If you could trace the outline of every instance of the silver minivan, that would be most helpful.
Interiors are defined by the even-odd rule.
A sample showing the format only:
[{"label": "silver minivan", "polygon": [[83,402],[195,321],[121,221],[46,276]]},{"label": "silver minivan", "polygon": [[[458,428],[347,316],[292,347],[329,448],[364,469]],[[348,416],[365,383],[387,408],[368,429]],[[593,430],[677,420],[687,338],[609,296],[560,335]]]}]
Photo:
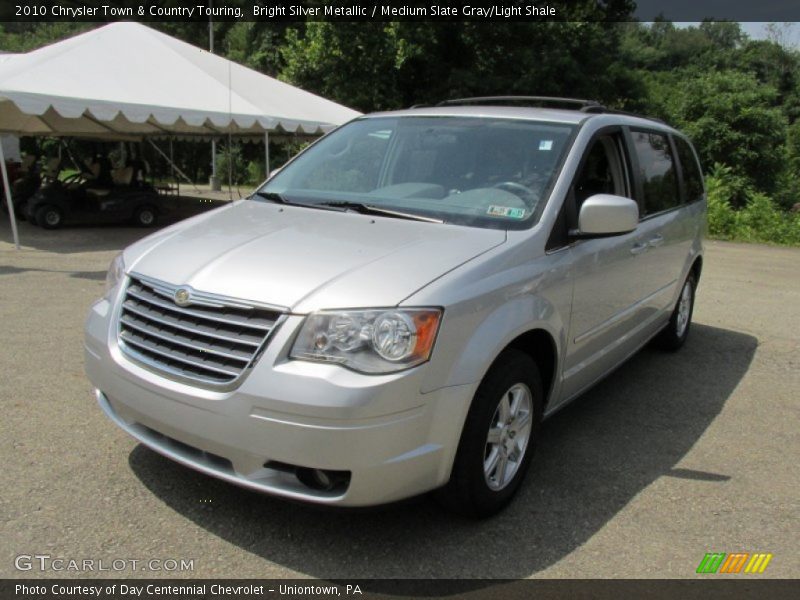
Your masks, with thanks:
[{"label": "silver minivan", "polygon": [[253,490],[314,503],[348,506],[383,504],[434,489],[447,507],[472,516],[487,516],[501,509],[519,488],[535,450],[542,421],[604,377],[649,341],[674,351],[687,339],[701,269],[706,208],[704,186],[696,154],[687,138],[662,122],[607,109],[595,102],[534,97],[469,99],[358,118],[317,141],[270,178],[253,196],[168,227],[126,248],[109,267],[106,295],[92,306],[85,328],[86,369],[100,405],[111,420],[146,446],[191,468]]}]

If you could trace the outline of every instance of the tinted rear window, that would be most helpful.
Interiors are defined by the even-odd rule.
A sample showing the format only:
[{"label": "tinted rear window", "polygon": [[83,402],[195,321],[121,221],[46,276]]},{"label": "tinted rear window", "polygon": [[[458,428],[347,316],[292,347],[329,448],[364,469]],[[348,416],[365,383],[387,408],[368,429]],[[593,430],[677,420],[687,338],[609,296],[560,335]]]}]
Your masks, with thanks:
[{"label": "tinted rear window", "polygon": [[673,137],[682,169],[684,198],[686,202],[694,202],[700,200],[703,194],[703,185],[701,172],[695,155],[689,143],[682,138],[673,135]]},{"label": "tinted rear window", "polygon": [[638,159],[640,174],[644,191],[644,215],[657,213],[680,205],[680,199],[675,165],[667,135],[655,132],[633,131],[631,133]]}]

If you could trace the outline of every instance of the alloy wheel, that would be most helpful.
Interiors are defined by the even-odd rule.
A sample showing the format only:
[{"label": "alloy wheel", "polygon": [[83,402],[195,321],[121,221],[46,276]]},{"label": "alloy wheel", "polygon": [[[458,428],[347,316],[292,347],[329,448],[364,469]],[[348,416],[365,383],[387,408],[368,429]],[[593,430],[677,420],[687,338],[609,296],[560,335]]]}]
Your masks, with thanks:
[{"label": "alloy wheel", "polygon": [[678,305],[678,310],[676,320],[676,335],[681,338],[684,334],[688,325],[691,311],[692,299],[692,287],[691,282],[687,280],[682,290]]},{"label": "alloy wheel", "polygon": [[517,383],[507,390],[502,396],[499,401],[488,430],[484,455],[484,474],[487,485],[494,491],[502,490],[511,482],[523,461],[529,444],[531,435],[532,397],[529,387],[522,383]]}]

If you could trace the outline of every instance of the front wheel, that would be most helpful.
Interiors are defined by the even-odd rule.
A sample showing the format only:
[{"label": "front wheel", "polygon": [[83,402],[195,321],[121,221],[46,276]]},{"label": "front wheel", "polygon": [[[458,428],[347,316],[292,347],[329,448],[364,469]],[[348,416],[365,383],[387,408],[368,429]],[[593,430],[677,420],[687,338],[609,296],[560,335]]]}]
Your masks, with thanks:
[{"label": "front wheel", "polygon": [[487,517],[498,512],[510,502],[522,482],[534,452],[543,410],[543,392],[541,378],[536,364],[526,353],[509,348],[499,356],[478,388],[466,419],[450,480],[446,486],[437,492],[438,499],[450,510],[472,517]]},{"label": "front wheel", "polygon": [[141,227],[151,227],[155,225],[157,218],[157,212],[155,208],[150,206],[143,206],[138,208],[134,214],[134,220],[135,224]]},{"label": "front wheel", "polygon": [[655,343],[659,348],[670,351],[675,351],[682,347],[688,337],[693,313],[696,285],[695,275],[691,272],[686,278],[676,305],[667,326],[655,337]]},{"label": "front wheel", "polygon": [[36,222],[38,224],[46,229],[57,229],[62,225],[63,219],[63,212],[57,207],[53,205],[45,205],[37,210],[36,215]]}]

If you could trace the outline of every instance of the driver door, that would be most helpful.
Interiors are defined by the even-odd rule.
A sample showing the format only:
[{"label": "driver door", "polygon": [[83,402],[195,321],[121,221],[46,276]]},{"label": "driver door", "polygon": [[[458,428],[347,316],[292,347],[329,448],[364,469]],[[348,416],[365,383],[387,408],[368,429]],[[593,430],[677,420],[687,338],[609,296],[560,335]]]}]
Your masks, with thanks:
[{"label": "driver door", "polygon": [[[564,399],[572,397],[593,383],[621,361],[637,347],[636,334],[639,321],[639,307],[647,293],[644,275],[645,266],[638,255],[637,246],[638,230],[625,234],[596,238],[576,239],[569,247],[573,272],[573,302],[566,350],[564,374]],[[567,217],[571,229],[577,229],[579,211],[583,202],[592,195],[603,193],[634,198],[629,156],[623,132],[618,128],[600,132],[588,146],[567,200]]]}]

